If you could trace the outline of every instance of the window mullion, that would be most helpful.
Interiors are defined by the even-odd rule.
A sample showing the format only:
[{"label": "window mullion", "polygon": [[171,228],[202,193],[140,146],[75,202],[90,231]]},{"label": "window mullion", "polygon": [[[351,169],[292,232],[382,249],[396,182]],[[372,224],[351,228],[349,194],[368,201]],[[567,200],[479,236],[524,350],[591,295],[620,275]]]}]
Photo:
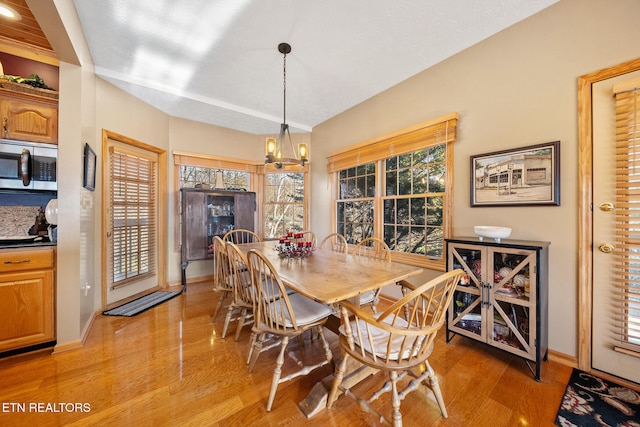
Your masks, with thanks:
[{"label": "window mullion", "polygon": [[385,174],[384,160],[380,160],[377,162],[376,173],[376,187],[374,205],[374,237],[384,239],[384,196],[385,190],[383,185]]}]

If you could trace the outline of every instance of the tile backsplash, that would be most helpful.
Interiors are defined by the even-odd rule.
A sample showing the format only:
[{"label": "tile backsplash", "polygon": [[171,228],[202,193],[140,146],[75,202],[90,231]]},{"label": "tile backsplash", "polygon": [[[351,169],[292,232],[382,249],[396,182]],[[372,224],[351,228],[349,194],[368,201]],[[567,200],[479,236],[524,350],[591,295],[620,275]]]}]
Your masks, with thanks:
[{"label": "tile backsplash", "polygon": [[0,217],[2,220],[0,223],[0,237],[17,236],[24,236],[28,235],[29,230],[35,223],[40,206],[0,206]]}]

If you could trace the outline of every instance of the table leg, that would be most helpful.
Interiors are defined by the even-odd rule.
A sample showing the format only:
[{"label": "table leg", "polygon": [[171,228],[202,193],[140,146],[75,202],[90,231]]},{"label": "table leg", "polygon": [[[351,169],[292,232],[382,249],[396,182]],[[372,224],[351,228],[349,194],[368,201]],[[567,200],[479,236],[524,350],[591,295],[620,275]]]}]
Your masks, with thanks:
[{"label": "table leg", "polygon": [[[326,408],[329,393],[332,387],[334,375],[331,374],[316,384],[305,398],[298,405],[300,409],[306,417],[308,419],[315,415]],[[348,373],[344,378],[341,385],[346,388],[350,388],[369,376],[378,371],[374,369],[360,365],[351,357],[348,362],[346,372]],[[341,320],[339,315],[331,315],[325,324],[325,328],[339,335],[339,329]],[[350,301],[359,307],[360,301],[360,296],[358,295],[350,300]],[[340,362],[334,358],[336,367]]]},{"label": "table leg", "polygon": [[[329,393],[332,387],[334,375],[332,374],[326,377],[315,385],[306,397],[298,405],[300,409],[308,420],[312,417],[326,408]],[[341,387],[350,388],[354,386],[364,379],[376,373],[376,369],[359,364],[351,357],[347,364],[346,374],[341,384]],[[336,360],[336,365],[340,362]],[[338,391],[339,395],[342,392]]]}]

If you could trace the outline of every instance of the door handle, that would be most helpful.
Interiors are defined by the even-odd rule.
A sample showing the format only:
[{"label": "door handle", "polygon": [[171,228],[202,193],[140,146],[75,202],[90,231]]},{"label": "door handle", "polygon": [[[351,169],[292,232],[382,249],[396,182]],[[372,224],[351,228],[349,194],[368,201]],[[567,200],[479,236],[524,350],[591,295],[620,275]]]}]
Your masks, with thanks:
[{"label": "door handle", "polygon": [[614,208],[614,204],[610,202],[604,202],[599,205],[599,209],[602,211],[607,212],[612,211]]},{"label": "door handle", "polygon": [[609,253],[613,252],[615,248],[612,244],[608,243],[603,243],[599,246],[599,250],[604,253]]},{"label": "door handle", "polygon": [[20,175],[24,186],[28,186],[31,180],[31,176],[32,172],[31,167],[31,153],[26,147],[22,152],[20,159]]}]

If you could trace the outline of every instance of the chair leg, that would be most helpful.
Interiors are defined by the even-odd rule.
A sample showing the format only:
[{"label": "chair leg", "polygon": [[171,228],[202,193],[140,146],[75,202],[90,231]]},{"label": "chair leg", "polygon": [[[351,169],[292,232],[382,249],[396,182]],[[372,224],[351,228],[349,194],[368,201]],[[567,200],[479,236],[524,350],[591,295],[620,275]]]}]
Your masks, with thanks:
[{"label": "chair leg", "polygon": [[250,339],[249,352],[248,357],[246,363],[247,364],[249,365],[251,361],[254,350],[254,346],[256,345],[257,336],[257,332],[252,331]]},{"label": "chair leg", "polygon": [[276,360],[276,366],[274,370],[273,375],[269,397],[267,405],[267,413],[271,410],[273,402],[280,379],[282,372],[282,367],[284,363],[284,356],[289,339],[289,337],[283,336],[281,343],[281,349],[279,354]]},{"label": "chair leg", "polygon": [[341,384],[345,374],[348,358],[350,357],[348,354],[343,352],[343,358],[341,362],[335,371],[333,384],[327,400],[327,408],[330,408],[337,398],[339,386]]},{"label": "chair leg", "polygon": [[224,339],[228,330],[229,325],[231,321],[232,315],[234,310],[233,303],[228,306],[226,317],[225,315],[225,320],[221,337]]},{"label": "chair leg", "polygon": [[263,350],[264,343],[266,339],[265,334],[259,334],[256,338],[254,342],[249,369],[249,372],[253,372],[253,369],[256,363],[259,356]]},{"label": "chair leg", "polygon": [[397,385],[398,375],[396,371],[390,371],[391,387],[391,392],[392,414],[392,422],[394,427],[402,427],[402,415],[400,411],[400,399],[398,395]]},{"label": "chair leg", "polygon": [[212,321],[216,319],[218,313],[222,307],[227,296],[229,292],[227,291],[222,291],[222,293],[218,301],[212,317]]},{"label": "chair leg", "polygon": [[246,308],[243,308],[240,313],[240,317],[237,323],[235,337],[235,341],[238,341],[241,331],[244,325],[246,324],[247,310]]},{"label": "chair leg", "polygon": [[428,374],[429,386],[433,392],[442,414],[443,418],[448,418],[448,414],[446,408],[439,384],[439,382],[436,376],[434,371],[430,365],[427,360],[425,364]]}]

